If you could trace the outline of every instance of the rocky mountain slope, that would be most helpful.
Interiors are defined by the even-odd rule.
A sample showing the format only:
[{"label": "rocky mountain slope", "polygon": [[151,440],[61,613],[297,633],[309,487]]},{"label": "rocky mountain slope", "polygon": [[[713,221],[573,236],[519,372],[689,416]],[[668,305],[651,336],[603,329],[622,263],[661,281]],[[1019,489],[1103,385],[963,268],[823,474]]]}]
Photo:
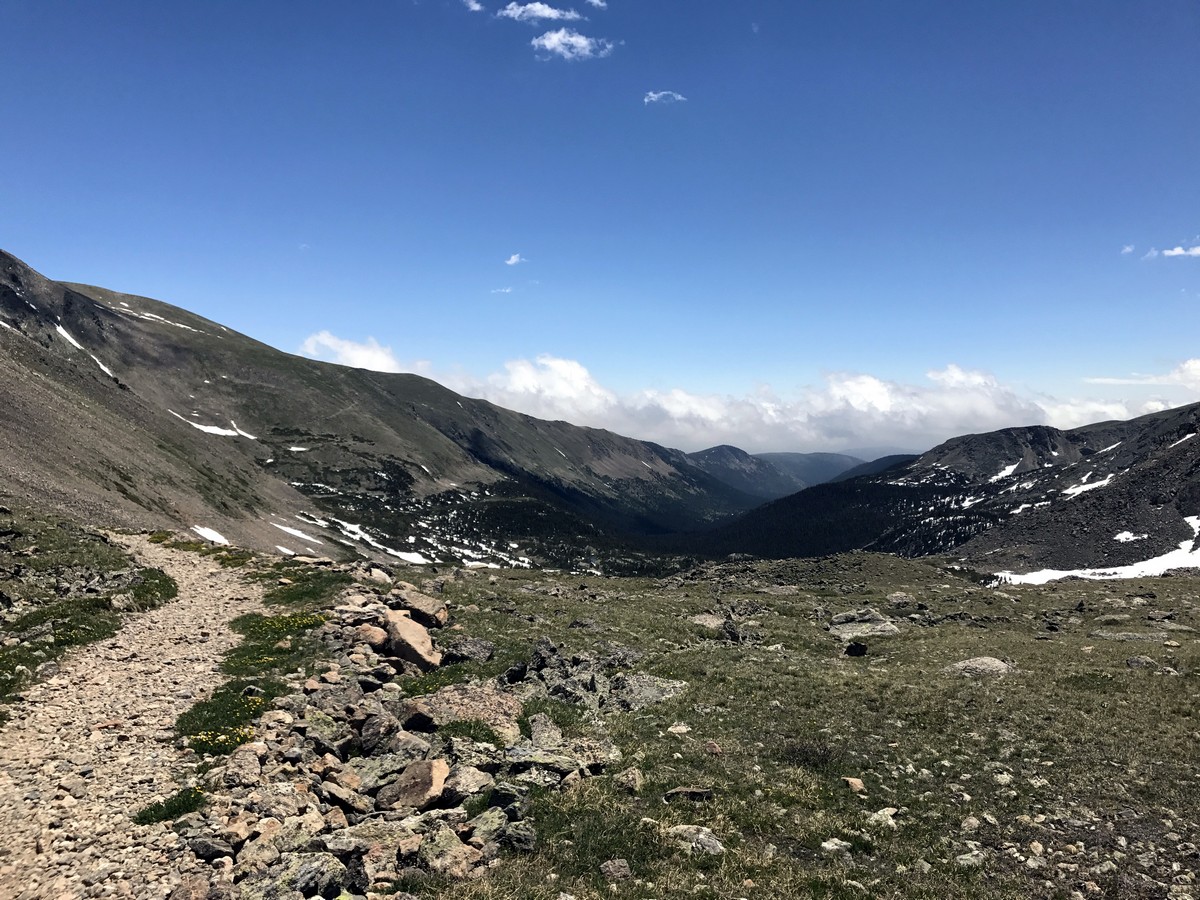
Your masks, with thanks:
[{"label": "rocky mountain slope", "polygon": [[0,475],[10,493],[68,509],[107,524],[198,527],[206,537],[266,549],[329,552],[343,544],[409,561],[453,560],[508,565],[537,561],[586,566],[602,552],[624,552],[622,536],[677,531],[749,509],[759,501],[714,478],[679,451],[593,429],[543,421],[458,395],[425,378],[345,368],[288,355],[174,306],[97,287],[52,282],[10,255],[0,253]]},{"label": "rocky mountain slope", "polygon": [[[815,487],[768,505],[706,535],[699,542],[709,552],[740,552],[777,557],[816,555],[865,548],[915,555],[953,553],[966,563],[988,571],[1115,570],[1182,552],[1176,563],[1198,565],[1200,559],[1189,560],[1200,523],[1200,481],[1200,403],[1121,422],[1106,422],[1066,431],[1040,426],[957,437],[908,462],[880,473]],[[1143,574],[1157,566],[1142,566],[1125,574]]]}]

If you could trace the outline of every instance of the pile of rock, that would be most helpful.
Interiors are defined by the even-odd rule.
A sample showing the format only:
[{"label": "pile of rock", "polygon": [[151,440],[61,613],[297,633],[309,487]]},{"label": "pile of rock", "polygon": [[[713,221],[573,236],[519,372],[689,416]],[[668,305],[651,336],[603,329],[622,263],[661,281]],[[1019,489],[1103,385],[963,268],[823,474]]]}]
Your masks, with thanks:
[{"label": "pile of rock", "polygon": [[214,866],[213,884],[184,884],[179,897],[240,897],[244,900],[392,896],[396,884],[435,875],[464,879],[484,872],[505,848],[521,852],[535,847],[536,833],[527,817],[532,789],[566,787],[622,761],[620,752],[607,738],[567,738],[545,713],[523,718],[523,699],[541,695],[595,709],[636,709],[679,692],[684,684],[621,671],[638,657],[619,648],[601,659],[583,653],[569,658],[547,641],[539,643],[530,661],[493,680],[463,681],[422,696],[406,696],[394,675],[427,672],[453,659],[489,658],[495,648],[480,640],[435,641],[429,632],[446,626],[449,613],[443,600],[402,584],[359,589],[344,597],[320,632],[335,658],[329,669],[278,701],[259,721],[255,742],[240,746],[212,776],[219,781],[207,810],[180,823],[193,851]]}]

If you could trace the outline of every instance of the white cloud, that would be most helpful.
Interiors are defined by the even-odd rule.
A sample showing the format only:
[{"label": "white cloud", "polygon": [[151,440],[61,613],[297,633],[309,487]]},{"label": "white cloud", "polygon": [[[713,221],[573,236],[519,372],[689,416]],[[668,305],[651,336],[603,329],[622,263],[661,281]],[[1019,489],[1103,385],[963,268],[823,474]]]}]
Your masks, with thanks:
[{"label": "white cloud", "polygon": [[1121,251],[1120,251],[1122,255],[1127,255],[1133,253],[1135,249],[1134,245],[1128,244],[1122,247]]},{"label": "white cloud", "polygon": [[491,291],[492,294],[509,294],[513,292],[513,287],[509,286],[510,287],[505,287],[493,289]]},{"label": "white cloud", "polygon": [[585,36],[571,29],[562,28],[554,31],[549,31],[532,40],[531,44],[535,49],[570,60],[577,60],[606,57],[611,54],[614,46],[610,41]]},{"label": "white cloud", "polygon": [[[579,361],[549,355],[508,361],[501,370],[481,378],[461,371],[435,372],[427,361],[405,364],[372,337],[359,344],[323,331],[306,339],[300,351],[305,355],[337,363],[388,372],[415,372],[434,378],[455,391],[534,416],[598,428],[691,451],[728,442],[752,452],[822,450],[884,445],[924,450],[952,436],[1034,424],[1070,428],[1108,419],[1123,419],[1167,408],[1183,399],[1105,399],[1032,396],[1000,381],[993,374],[952,364],[929,372],[918,383],[904,383],[861,372],[829,372],[820,383],[783,397],[766,386],[746,396],[694,392],[682,388],[644,389],[620,393],[606,386]],[[1158,385],[1185,391],[1200,400],[1200,358],[1187,360],[1167,374],[1085,379],[1089,383],[1116,385]]]},{"label": "white cloud", "polygon": [[505,260],[505,264],[509,266],[514,266],[528,261],[519,253],[515,253]]},{"label": "white cloud", "polygon": [[1184,247],[1178,246],[1172,249],[1161,250],[1162,256],[1167,257],[1200,257],[1200,246]]},{"label": "white cloud", "polygon": [[606,0],[586,0],[592,6],[599,9],[607,9],[607,4]]},{"label": "white cloud", "polygon": [[368,369],[375,371],[397,373],[411,370],[402,366],[395,356],[391,348],[380,345],[374,337],[368,337],[365,342],[360,343],[340,338],[324,330],[307,337],[300,347],[300,353],[305,356],[350,367]]},{"label": "white cloud", "polygon": [[1151,248],[1140,258],[1143,260],[1147,260],[1155,258],[1159,255],[1159,251],[1155,248]]},{"label": "white cloud", "polygon": [[574,21],[582,19],[581,14],[574,10],[553,7],[543,2],[518,3],[512,1],[496,13],[497,17],[509,18],[518,21],[523,21],[535,24],[543,20]]},{"label": "white cloud", "polygon": [[481,12],[485,9],[479,1],[480,0],[462,0],[467,9],[473,12]]},{"label": "white cloud", "polygon": [[652,103],[668,103],[683,102],[687,100],[686,97],[674,91],[648,91],[644,97],[644,104],[648,105]]},{"label": "white cloud", "polygon": [[1159,374],[1135,374],[1123,377],[1090,377],[1083,380],[1088,383],[1114,385],[1142,385],[1180,387],[1192,392],[1200,393],[1200,358],[1193,358],[1184,361],[1170,372]]}]

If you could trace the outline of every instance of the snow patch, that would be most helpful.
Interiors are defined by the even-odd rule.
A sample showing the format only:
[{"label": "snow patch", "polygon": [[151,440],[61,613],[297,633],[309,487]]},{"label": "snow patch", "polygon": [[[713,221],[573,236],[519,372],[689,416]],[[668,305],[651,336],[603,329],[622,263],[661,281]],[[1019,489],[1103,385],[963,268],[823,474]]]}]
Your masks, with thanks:
[{"label": "snow patch", "polygon": [[223,536],[215,530],[200,526],[192,526],[192,530],[203,538],[217,544],[224,545],[229,545],[230,542]]},{"label": "snow patch", "polygon": [[17,331],[13,326],[2,320],[0,320],[0,326],[8,330],[13,331]]},{"label": "snow patch", "polygon": [[56,326],[56,331],[77,349],[82,350],[85,348],[71,335],[60,325]]},{"label": "snow patch", "polygon": [[1105,453],[1110,451],[1120,446],[1122,442],[1119,441],[1096,452],[1099,453]]},{"label": "snow patch", "polygon": [[989,482],[993,483],[1003,479],[1013,474],[1020,464],[1022,460],[1018,460],[1017,462],[1003,468],[995,475],[990,478]]},{"label": "snow patch", "polygon": [[1125,543],[1133,542],[1146,539],[1150,536],[1144,533],[1136,535],[1129,531],[1124,531],[1114,536],[1114,540],[1118,542]]},{"label": "snow patch", "polygon": [[198,423],[192,422],[183,416],[177,413],[172,410],[168,409],[169,413],[182,421],[203,432],[211,434],[234,437],[238,436],[238,431],[226,429],[216,426],[203,425]]},{"label": "snow patch", "polygon": [[1032,508],[1032,505],[1028,503],[1024,503],[1011,510],[1010,509],[1010,514],[1018,514],[1028,509]]},{"label": "snow patch", "polygon": [[241,430],[233,420],[230,420],[230,423],[236,433],[241,436],[251,440],[257,440],[257,437],[253,435]]},{"label": "snow patch", "polygon": [[313,544],[322,545],[323,541],[304,532],[298,529],[272,522],[273,527]]},{"label": "snow patch", "polygon": [[1110,483],[1115,476],[1112,472],[1102,480],[1094,482],[1088,483],[1087,480],[1094,473],[1090,472],[1082,479],[1080,484],[1067,488],[1061,492],[1069,497],[1074,497],[1085,492],[1106,486]]},{"label": "snow patch", "polygon": [[1169,445],[1167,449],[1170,449],[1175,447],[1196,436],[1196,433],[1191,433]]},{"label": "snow patch", "polygon": [[291,452],[306,452],[311,448],[296,446],[292,446],[287,449]]},{"label": "snow patch", "polygon": [[276,549],[285,555],[290,556],[296,555],[295,551],[281,545],[276,545]]},{"label": "snow patch", "polygon": [[1193,549],[1196,536],[1200,536],[1200,516],[1191,516],[1184,519],[1194,531],[1194,537],[1180,542],[1177,549],[1157,557],[1124,566],[1102,569],[1056,570],[1047,569],[1020,575],[1009,572],[996,573],[1001,583],[1042,585],[1054,580],[1070,577],[1076,577],[1092,580],[1101,580],[1158,576],[1174,569],[1200,567],[1200,549]]},{"label": "snow patch", "polygon": [[116,378],[113,372],[100,361],[97,357],[90,353],[88,354],[102,371],[111,378]]}]

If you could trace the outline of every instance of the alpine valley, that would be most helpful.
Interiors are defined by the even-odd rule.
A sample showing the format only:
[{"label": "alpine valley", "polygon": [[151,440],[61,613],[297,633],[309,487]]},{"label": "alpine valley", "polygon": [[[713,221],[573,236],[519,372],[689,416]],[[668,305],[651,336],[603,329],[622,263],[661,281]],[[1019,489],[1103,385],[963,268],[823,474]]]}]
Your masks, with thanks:
[{"label": "alpine valley", "polygon": [[415,563],[451,562],[479,566],[559,566],[621,574],[730,553],[782,559],[867,549],[912,556],[949,555],[978,571],[1139,574],[1138,565],[1168,557],[1167,567],[1189,563],[1200,518],[1200,405],[1065,431],[1039,425],[955,438],[917,457],[894,457],[872,463],[841,454],[749,454],[728,445],[690,454],[600,430],[540,420],[457,394],[423,377],[353,369],[293,356],[166,303],[96,287],[50,281],[11,255],[0,253],[0,472],[8,494],[106,526],[190,529],[209,539],[277,553],[351,553]]}]

